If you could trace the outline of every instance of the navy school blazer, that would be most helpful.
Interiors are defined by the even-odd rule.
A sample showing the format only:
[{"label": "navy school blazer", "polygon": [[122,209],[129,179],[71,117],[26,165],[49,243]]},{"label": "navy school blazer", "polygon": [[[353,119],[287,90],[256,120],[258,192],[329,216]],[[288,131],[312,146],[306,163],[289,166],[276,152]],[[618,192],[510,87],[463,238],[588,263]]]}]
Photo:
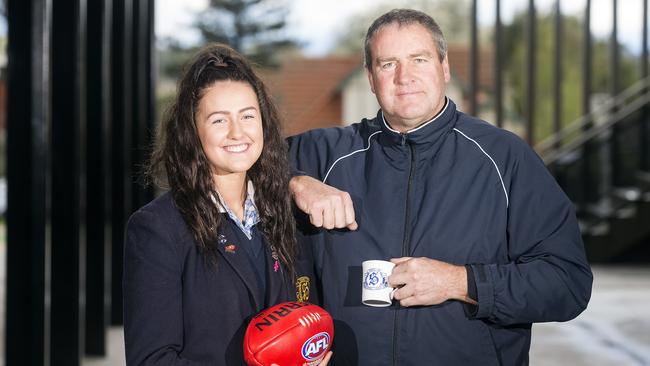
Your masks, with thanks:
[{"label": "navy school blazer", "polygon": [[[251,317],[265,307],[296,298],[296,288],[282,265],[278,271],[273,270],[274,261],[266,244],[266,298],[260,298],[259,281],[243,247],[233,240],[233,230],[239,230],[232,221],[224,218],[221,233],[227,238],[218,242],[218,257],[216,265],[208,261],[198,248],[197,244],[175,205],[170,193],[165,193],[133,214],[127,224],[124,254],[124,324],[127,365],[243,365],[242,341],[245,329]],[[306,276],[301,276],[296,283],[304,283]],[[307,296],[298,296],[309,301],[308,289]]]}]

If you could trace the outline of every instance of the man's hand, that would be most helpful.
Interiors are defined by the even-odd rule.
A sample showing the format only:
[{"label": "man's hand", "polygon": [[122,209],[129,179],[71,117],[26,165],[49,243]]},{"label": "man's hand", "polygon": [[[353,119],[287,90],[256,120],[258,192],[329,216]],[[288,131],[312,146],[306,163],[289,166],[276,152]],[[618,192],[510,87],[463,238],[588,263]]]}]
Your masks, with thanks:
[{"label": "man's hand", "polygon": [[435,305],[451,299],[459,300],[475,304],[477,303],[467,296],[467,272],[464,267],[424,257],[419,258],[403,257],[390,259],[396,265],[388,279],[390,286],[398,288],[394,293],[394,299],[399,300],[402,306]]},{"label": "man's hand", "polygon": [[352,201],[348,193],[337,189],[308,176],[295,176],[290,181],[289,188],[291,193],[298,208],[309,215],[310,221],[315,227],[322,227],[326,229],[343,228],[347,228],[351,230],[356,230],[358,226],[355,219],[355,214]]}]

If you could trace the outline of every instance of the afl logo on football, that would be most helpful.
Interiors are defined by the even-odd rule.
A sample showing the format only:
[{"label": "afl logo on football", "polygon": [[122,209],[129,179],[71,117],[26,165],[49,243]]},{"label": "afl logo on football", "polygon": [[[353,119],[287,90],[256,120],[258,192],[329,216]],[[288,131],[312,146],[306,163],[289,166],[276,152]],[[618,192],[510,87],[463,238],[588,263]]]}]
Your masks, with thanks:
[{"label": "afl logo on football", "polygon": [[379,290],[388,287],[387,274],[376,268],[372,268],[364,273],[363,284],[363,288],[370,290]]},{"label": "afl logo on football", "polygon": [[322,356],[327,349],[330,343],[330,335],[326,332],[322,332],[315,335],[310,338],[303,344],[302,349],[302,355],[305,360],[310,361],[318,358]]}]

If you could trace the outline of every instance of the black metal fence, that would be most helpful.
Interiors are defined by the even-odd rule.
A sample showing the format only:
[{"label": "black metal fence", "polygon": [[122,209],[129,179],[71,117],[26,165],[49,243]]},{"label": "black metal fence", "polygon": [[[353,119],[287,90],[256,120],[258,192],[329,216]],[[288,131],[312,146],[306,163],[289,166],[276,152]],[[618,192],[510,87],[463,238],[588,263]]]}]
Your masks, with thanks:
[{"label": "black metal fence", "polygon": [[122,323],[122,297],[121,286],[123,233],[125,220],[135,207],[139,207],[152,197],[152,192],[137,184],[134,178],[148,148],[153,122],[153,0],[101,0],[90,2],[83,0],[8,0],[8,53],[7,170],[8,174],[7,253],[6,365],[78,365],[84,355],[105,355],[107,325]]}]

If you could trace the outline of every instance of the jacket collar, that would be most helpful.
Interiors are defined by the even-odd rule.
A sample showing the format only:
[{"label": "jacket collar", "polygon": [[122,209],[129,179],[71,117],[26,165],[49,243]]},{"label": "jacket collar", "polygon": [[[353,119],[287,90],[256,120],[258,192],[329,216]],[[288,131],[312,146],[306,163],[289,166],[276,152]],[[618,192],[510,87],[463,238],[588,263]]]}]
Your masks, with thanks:
[{"label": "jacket collar", "polygon": [[377,119],[381,126],[382,131],[381,138],[388,145],[392,144],[405,145],[406,143],[418,145],[434,144],[440,137],[445,135],[453,128],[455,121],[456,107],[451,99],[445,97],[446,102],[442,110],[430,120],[413,129],[403,133],[398,132],[391,127],[385,119],[382,110],[378,111]]}]

